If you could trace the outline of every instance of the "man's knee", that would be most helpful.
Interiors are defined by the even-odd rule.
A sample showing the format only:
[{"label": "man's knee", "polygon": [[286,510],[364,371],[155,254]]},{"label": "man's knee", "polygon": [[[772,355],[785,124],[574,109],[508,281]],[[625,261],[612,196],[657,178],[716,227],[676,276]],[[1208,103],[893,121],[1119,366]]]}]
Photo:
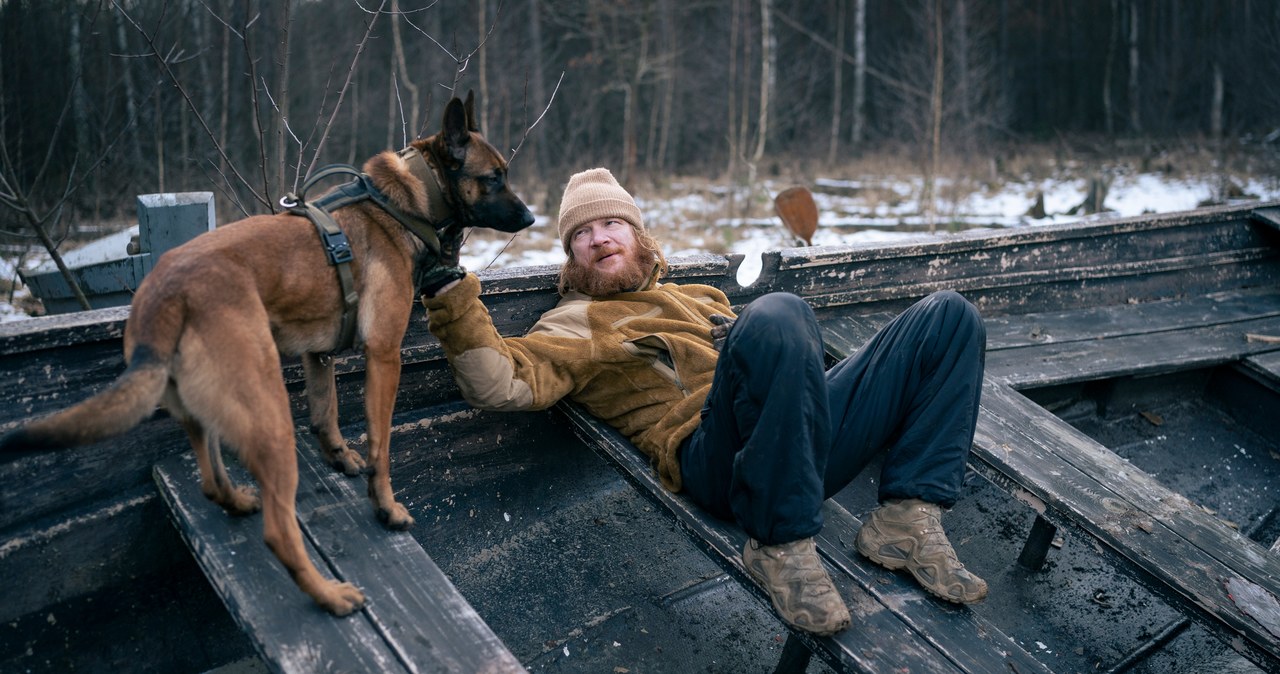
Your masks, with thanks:
[{"label": "man's knee", "polygon": [[770,293],[753,300],[740,314],[731,334],[731,339],[738,334],[749,334],[753,348],[761,349],[778,348],[794,348],[798,340],[808,341],[820,346],[820,336],[812,309],[798,296],[788,293]]},{"label": "man's knee", "polygon": [[932,318],[941,323],[940,327],[954,334],[961,335],[971,334],[985,345],[986,336],[985,325],[976,307],[961,295],[953,290],[941,290],[933,293],[922,300],[921,305],[928,310]]}]

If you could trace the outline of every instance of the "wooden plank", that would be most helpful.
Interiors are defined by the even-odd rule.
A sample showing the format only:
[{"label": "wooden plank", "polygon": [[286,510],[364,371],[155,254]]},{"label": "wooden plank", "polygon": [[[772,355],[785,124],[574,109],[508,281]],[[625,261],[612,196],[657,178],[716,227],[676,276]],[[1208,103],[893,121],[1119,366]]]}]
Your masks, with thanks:
[{"label": "wooden plank", "polygon": [[1280,207],[1268,207],[1253,210],[1251,214],[1254,221],[1261,223],[1275,231],[1280,232]]},{"label": "wooden plank", "polygon": [[[856,624],[832,637],[818,637],[796,630],[792,632],[834,667],[865,672],[898,671],[925,672],[978,672],[1001,671],[987,668],[967,669],[964,663],[957,663],[916,632],[889,608],[836,566],[832,577],[854,616]],[[742,567],[741,551],[747,536],[735,526],[710,516],[681,495],[671,493],[663,487],[645,457],[622,435],[573,403],[561,402],[557,407],[564,413],[581,439],[617,468],[650,499],[671,514],[696,544],[763,602],[769,603],[766,593]],[[839,560],[850,563],[842,551],[841,535],[852,541],[842,529],[835,527],[829,540],[820,549],[829,562]]]},{"label": "wooden plank", "polygon": [[1280,350],[1255,355],[1245,359],[1244,364],[1250,370],[1258,374],[1268,381],[1280,387]]},{"label": "wooden plank", "polygon": [[1280,316],[1193,328],[1090,340],[1084,340],[988,352],[986,371],[989,376],[1017,388],[1027,388],[1079,382],[1119,376],[1156,374],[1174,371],[1195,369],[1233,362],[1252,355],[1280,349],[1280,344],[1246,340],[1248,333],[1280,334]]},{"label": "wooden plank", "polygon": [[377,522],[370,500],[365,494],[365,477],[349,478],[332,470],[320,460],[320,450],[308,432],[299,432],[299,519],[306,537],[318,549],[336,576],[360,585],[369,601],[363,613],[410,671],[472,672],[498,673],[526,671],[409,532],[391,532]]},{"label": "wooden plank", "polygon": [[[155,465],[155,478],[176,526],[227,609],[272,669],[279,672],[407,671],[361,611],[345,619],[336,619],[315,605],[310,598],[301,592],[263,542],[261,516],[232,518],[200,493],[198,470],[191,454],[183,454]],[[308,555],[324,570],[323,557],[308,543]]]},{"label": "wooden plank", "polygon": [[[1243,635],[1245,640],[1235,639],[1236,647],[1257,662],[1280,663],[1280,640],[1242,612],[1232,601],[1224,583],[1231,579],[1256,585],[1280,596],[1280,557],[1262,554],[1259,546],[1026,398],[989,373],[985,380],[972,460],[979,465],[979,471],[1015,495],[1025,491],[1060,516],[1075,522],[1137,567],[1152,576],[1176,596],[1212,617],[1210,624],[1227,636]],[[824,338],[832,357],[841,357],[857,349],[886,319],[885,315],[848,317],[823,323]],[[1178,349],[1155,352],[1171,365],[1181,362]],[[1040,365],[1052,366],[1052,359]]]},{"label": "wooden plank", "polygon": [[823,505],[824,527],[818,538],[820,552],[837,568],[891,611],[918,635],[968,672],[1046,672],[1051,671],[999,629],[968,608],[929,597],[908,574],[890,571],[853,555],[854,541],[862,523],[837,502],[828,498]]},{"label": "wooden plank", "polygon": [[1256,661],[1268,661],[1271,668],[1280,665],[1280,640],[1235,606],[1224,584],[1230,580],[1247,582],[1280,596],[1280,560],[1235,530],[1008,387],[989,378],[985,381],[972,458],[995,469],[1011,483],[1029,492],[1054,510],[1064,515],[1213,620],[1207,623],[1232,640],[1234,646]]},{"label": "wooden plank", "polygon": [[1026,346],[1101,339],[1137,334],[1209,326],[1280,315],[1280,289],[1265,288],[1245,291],[1240,290],[1173,300],[1089,307],[1081,309],[1002,316],[985,317],[989,351],[995,351]]},{"label": "wooden plank", "polygon": [[357,584],[369,599],[367,607],[347,618],[334,618],[315,605],[295,585],[261,540],[261,517],[230,518],[203,497],[193,459],[183,454],[156,466],[156,480],[175,520],[202,568],[236,620],[268,662],[279,671],[524,672],[523,668],[408,532],[388,532],[376,521],[367,497],[362,496],[364,479],[349,479],[330,470],[319,460],[318,450],[300,443],[298,515],[310,556],[322,573]]}]

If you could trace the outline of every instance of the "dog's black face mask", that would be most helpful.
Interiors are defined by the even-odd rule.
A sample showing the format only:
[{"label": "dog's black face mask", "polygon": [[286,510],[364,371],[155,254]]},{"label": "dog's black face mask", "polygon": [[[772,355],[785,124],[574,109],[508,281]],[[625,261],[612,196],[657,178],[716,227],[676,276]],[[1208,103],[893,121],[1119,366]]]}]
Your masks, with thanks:
[{"label": "dog's black face mask", "polygon": [[456,216],[470,227],[484,227],[513,234],[534,224],[534,217],[525,204],[511,190],[507,182],[505,168],[495,168],[488,173],[480,176],[462,178],[457,184],[460,190],[469,189],[474,191],[476,198],[460,200],[459,206],[455,211]]}]

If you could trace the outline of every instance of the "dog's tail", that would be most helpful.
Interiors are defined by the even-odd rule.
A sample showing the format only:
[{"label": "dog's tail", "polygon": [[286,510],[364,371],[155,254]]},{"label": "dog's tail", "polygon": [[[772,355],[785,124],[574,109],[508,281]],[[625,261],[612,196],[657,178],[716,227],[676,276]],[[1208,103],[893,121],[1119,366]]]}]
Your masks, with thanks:
[{"label": "dog's tail", "polygon": [[152,414],[162,398],[169,378],[169,359],[159,355],[147,345],[138,345],[133,351],[129,366],[122,375],[105,390],[71,407],[24,425],[0,438],[0,452],[27,452],[64,448],[92,443],[118,435],[134,427]]}]

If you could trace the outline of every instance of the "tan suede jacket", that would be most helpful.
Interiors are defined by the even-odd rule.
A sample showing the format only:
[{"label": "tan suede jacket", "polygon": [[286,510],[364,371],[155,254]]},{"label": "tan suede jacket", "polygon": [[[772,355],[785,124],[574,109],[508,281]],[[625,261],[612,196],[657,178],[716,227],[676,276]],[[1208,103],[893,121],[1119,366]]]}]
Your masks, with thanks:
[{"label": "tan suede jacket", "polygon": [[624,434],[655,463],[659,476],[668,490],[681,490],[678,446],[699,425],[701,408],[710,389],[718,355],[712,345],[710,314],[734,315],[724,294],[711,286],[650,283],[644,289],[597,300],[572,292],[540,318],[525,337],[500,338],[480,298],[480,282],[470,273],[458,285],[439,296],[422,300],[428,309],[429,329],[441,341],[464,398],[475,407],[496,410],[540,410],[567,396]]}]

